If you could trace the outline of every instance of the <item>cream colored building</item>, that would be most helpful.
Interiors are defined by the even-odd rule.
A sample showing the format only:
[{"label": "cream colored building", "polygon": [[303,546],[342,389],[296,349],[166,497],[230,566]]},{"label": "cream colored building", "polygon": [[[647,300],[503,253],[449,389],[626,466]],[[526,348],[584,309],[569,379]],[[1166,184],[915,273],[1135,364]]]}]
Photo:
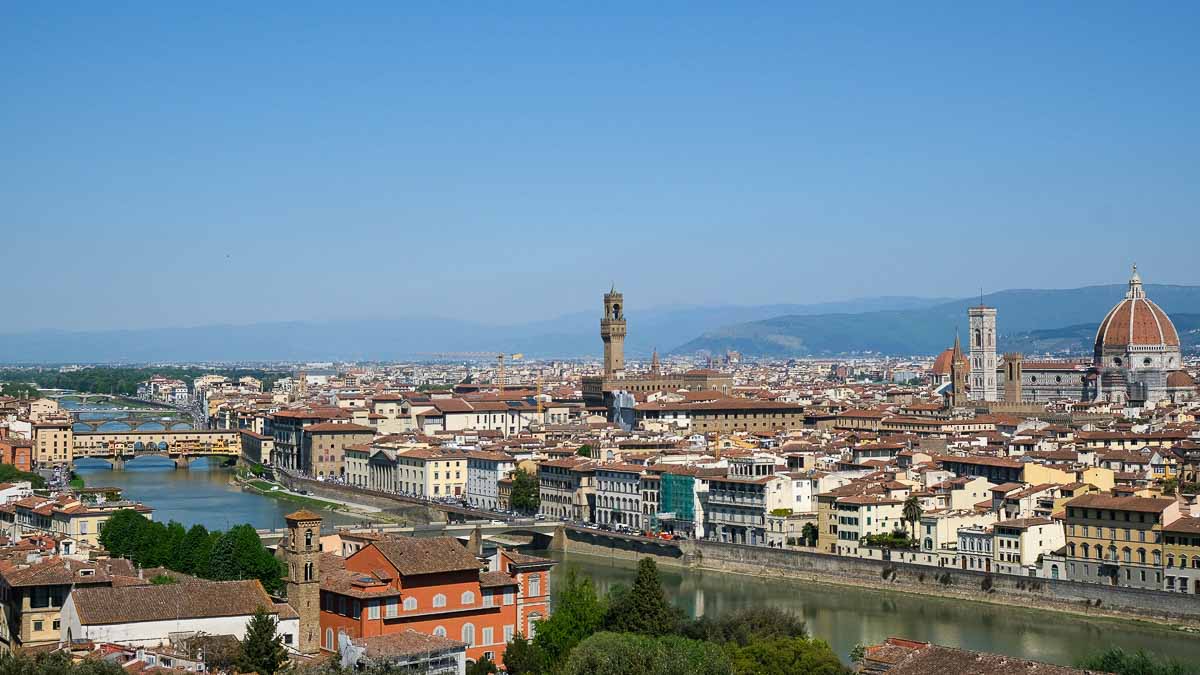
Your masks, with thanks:
[{"label": "cream colored building", "polygon": [[44,419],[33,424],[34,446],[34,462],[39,466],[44,467],[70,464],[74,457],[74,435],[72,423],[69,418],[60,418],[56,419]]}]

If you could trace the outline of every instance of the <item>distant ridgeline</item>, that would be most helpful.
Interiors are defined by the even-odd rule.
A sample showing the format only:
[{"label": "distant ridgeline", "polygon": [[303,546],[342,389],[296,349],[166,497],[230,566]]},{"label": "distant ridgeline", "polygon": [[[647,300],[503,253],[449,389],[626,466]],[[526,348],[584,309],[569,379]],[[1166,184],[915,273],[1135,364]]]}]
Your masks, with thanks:
[{"label": "distant ridgeline", "polygon": [[[937,304],[931,307],[849,314],[789,315],[758,321],[734,324],[709,331],[671,351],[679,355],[705,351],[717,354],[733,349],[745,355],[770,357],[825,356],[874,353],[895,355],[936,354],[952,341],[956,331],[966,332],[967,307],[981,303],[978,297]],[[1061,354],[1090,355],[1098,325],[1108,311],[1125,294],[1125,286],[1114,285],[1065,290],[1011,290],[983,296],[983,303],[999,310],[999,351]],[[1185,354],[1200,351],[1200,286],[1145,285],[1147,293],[1168,313],[1178,330]]]}]

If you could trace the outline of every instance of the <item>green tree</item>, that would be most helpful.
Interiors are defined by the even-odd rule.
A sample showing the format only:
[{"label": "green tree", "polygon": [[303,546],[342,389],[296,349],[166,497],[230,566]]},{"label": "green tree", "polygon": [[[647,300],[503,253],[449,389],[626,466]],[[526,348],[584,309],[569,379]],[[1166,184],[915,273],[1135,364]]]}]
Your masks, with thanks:
[{"label": "green tree", "polygon": [[763,639],[757,639],[744,646],[730,646],[728,650],[734,673],[738,675],[767,675],[777,673],[804,673],[808,675],[848,675],[851,671],[844,666],[828,644],[823,641],[796,637],[791,638],[772,637]]},{"label": "green tree", "polygon": [[917,525],[922,515],[922,510],[919,498],[915,495],[910,495],[903,504],[902,515],[905,521],[909,523],[911,532],[911,536],[914,541],[917,539]]},{"label": "green tree", "polygon": [[605,619],[606,607],[598,596],[590,579],[578,577],[573,567],[568,572],[567,577],[555,597],[554,610],[548,618],[538,623],[534,644],[551,663],[560,663],[577,644],[603,627]]},{"label": "green tree", "polygon": [[538,675],[549,671],[549,660],[546,656],[534,643],[518,633],[507,643],[504,655],[505,668],[508,675]]},{"label": "green tree", "polygon": [[601,632],[589,637],[573,650],[561,671],[562,675],[625,675],[635,673],[639,675],[730,675],[732,671],[728,658],[717,645],[675,636],[655,637],[626,633]]},{"label": "green tree", "polygon": [[614,596],[611,600],[605,620],[605,629],[616,632],[627,632],[655,636],[665,635],[674,632],[682,620],[682,613],[670,604],[662,587],[655,562],[647,556],[639,561],[638,570],[633,587],[627,591]]},{"label": "green tree", "polygon": [[802,537],[808,547],[812,547],[816,546],[819,536],[819,532],[817,526],[811,522],[807,522],[802,529]]},{"label": "green tree", "polygon": [[510,504],[513,510],[524,513],[532,513],[538,510],[540,503],[539,485],[536,477],[522,469],[517,469],[513,476],[513,483],[510,498]]},{"label": "green tree", "polygon": [[47,485],[45,479],[39,474],[20,471],[16,466],[9,464],[0,464],[0,482],[9,482],[28,481],[34,489],[45,489]]},{"label": "green tree", "polygon": [[198,576],[205,576],[205,570],[211,551],[213,543],[207,530],[202,524],[196,524],[189,529],[181,542],[171,566],[174,570]]},{"label": "green tree", "polygon": [[277,620],[266,612],[264,608],[259,607],[247,625],[237,662],[238,671],[244,673],[256,672],[260,675],[272,675],[281,669],[287,662],[287,653],[282,637],[277,632]]},{"label": "green tree", "polygon": [[591,445],[587,444],[583,444],[576,450],[576,455],[587,458],[592,458],[593,449]]},{"label": "green tree", "polygon": [[118,665],[112,662],[99,659],[86,659],[78,663],[73,663],[69,655],[63,652],[28,654],[30,653],[8,653],[0,654],[0,674],[7,675],[122,675],[126,672]]},{"label": "green tree", "polygon": [[149,521],[141,514],[131,509],[122,509],[115,512],[102,526],[99,539],[101,545],[114,557],[131,557],[137,546],[143,530],[149,525]]},{"label": "green tree", "polygon": [[283,564],[265,549],[257,533],[251,525],[243,524],[232,528],[218,539],[212,550],[206,577],[217,580],[258,579],[269,593],[275,593],[282,589]]},{"label": "green tree", "polygon": [[466,669],[466,675],[489,675],[499,672],[495,663],[485,655],[478,660],[468,665]]},{"label": "green tree", "polygon": [[767,606],[740,609],[713,619],[703,617],[683,624],[681,632],[684,637],[722,644],[733,643],[739,646],[745,646],[756,640],[771,638],[784,638],[807,637],[806,625],[802,618],[793,612],[774,607]]},{"label": "green tree", "polygon": [[1134,652],[1127,651],[1118,647],[1112,647],[1083,659],[1076,666],[1083,669],[1119,675],[1200,675],[1200,667],[1169,660],[1159,660],[1141,650]]}]

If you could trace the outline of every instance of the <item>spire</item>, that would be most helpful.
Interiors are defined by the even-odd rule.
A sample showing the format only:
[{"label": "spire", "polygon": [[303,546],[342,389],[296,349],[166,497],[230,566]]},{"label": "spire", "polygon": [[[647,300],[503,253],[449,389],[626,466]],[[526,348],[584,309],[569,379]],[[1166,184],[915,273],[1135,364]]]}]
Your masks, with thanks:
[{"label": "spire", "polygon": [[1145,294],[1140,276],[1137,270],[1137,265],[1133,263],[1131,277],[1129,281],[1129,289],[1126,297],[1130,299],[1137,299],[1144,298]]},{"label": "spire", "polygon": [[660,370],[660,363],[658,353],[655,347],[652,353],[651,367],[651,372],[656,373]]}]

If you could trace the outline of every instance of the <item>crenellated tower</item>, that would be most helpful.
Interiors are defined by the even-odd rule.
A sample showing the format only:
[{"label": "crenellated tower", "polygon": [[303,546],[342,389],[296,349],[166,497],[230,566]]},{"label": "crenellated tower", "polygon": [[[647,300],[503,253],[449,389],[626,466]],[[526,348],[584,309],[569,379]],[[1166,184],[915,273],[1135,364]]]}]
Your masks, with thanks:
[{"label": "crenellated tower", "polygon": [[624,341],[626,334],[626,323],[624,312],[623,295],[615,290],[615,285],[610,291],[604,295],[604,315],[601,321],[600,330],[601,337],[604,344],[604,376],[609,377],[617,377],[623,374],[625,362],[624,357]]}]

